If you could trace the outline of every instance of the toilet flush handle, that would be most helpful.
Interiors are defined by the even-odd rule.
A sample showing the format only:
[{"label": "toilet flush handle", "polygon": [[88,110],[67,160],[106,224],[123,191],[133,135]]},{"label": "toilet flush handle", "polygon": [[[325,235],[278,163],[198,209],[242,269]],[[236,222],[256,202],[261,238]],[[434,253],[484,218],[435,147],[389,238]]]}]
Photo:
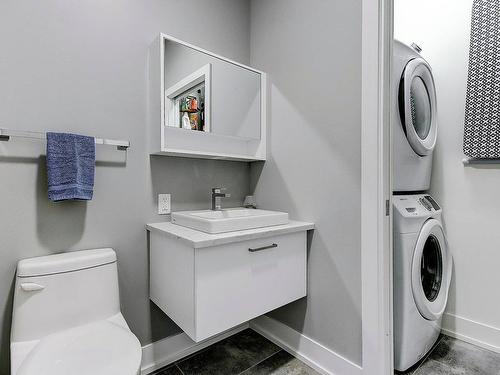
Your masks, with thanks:
[{"label": "toilet flush handle", "polygon": [[42,285],[34,283],[21,283],[21,289],[28,292],[35,291],[43,290],[45,287]]}]

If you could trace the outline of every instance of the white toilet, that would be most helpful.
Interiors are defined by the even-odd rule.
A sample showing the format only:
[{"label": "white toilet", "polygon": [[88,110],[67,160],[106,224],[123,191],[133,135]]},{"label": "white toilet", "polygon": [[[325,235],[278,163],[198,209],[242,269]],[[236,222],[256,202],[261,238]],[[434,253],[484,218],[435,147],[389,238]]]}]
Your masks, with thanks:
[{"label": "white toilet", "polygon": [[130,330],[120,311],[116,254],[112,248],[71,252],[22,260],[18,263],[15,287],[11,336],[11,375],[136,375],[140,373],[141,355],[141,346],[138,340]]}]

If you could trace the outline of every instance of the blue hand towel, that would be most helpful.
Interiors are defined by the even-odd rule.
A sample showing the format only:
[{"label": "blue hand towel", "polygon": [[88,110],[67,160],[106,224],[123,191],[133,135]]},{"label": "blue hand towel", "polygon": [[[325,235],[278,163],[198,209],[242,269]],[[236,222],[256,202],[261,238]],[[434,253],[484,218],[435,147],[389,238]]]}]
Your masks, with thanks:
[{"label": "blue hand towel", "polygon": [[48,185],[48,193],[49,199],[53,201],[72,200],[91,200],[93,195],[95,163],[95,139],[91,137],[73,134],[47,132],[47,163]]}]

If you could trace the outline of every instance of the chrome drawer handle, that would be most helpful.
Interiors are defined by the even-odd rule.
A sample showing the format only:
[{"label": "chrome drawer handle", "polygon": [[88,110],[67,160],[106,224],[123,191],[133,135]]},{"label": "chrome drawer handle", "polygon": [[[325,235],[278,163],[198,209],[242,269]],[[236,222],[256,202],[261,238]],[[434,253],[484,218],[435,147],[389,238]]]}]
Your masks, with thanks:
[{"label": "chrome drawer handle", "polygon": [[279,246],[275,243],[274,243],[271,245],[255,248],[249,248],[248,251],[251,252],[255,252],[277,247]]}]

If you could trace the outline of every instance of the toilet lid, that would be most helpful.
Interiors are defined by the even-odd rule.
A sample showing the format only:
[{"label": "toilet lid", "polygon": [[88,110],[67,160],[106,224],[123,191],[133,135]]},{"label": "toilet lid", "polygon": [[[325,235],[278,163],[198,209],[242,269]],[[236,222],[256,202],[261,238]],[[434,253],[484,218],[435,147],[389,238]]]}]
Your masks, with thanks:
[{"label": "toilet lid", "polygon": [[114,323],[104,321],[86,325],[50,335],[40,341],[28,355],[21,365],[17,373],[19,375],[115,375],[137,375],[141,361],[141,346],[137,338],[128,330]]}]

